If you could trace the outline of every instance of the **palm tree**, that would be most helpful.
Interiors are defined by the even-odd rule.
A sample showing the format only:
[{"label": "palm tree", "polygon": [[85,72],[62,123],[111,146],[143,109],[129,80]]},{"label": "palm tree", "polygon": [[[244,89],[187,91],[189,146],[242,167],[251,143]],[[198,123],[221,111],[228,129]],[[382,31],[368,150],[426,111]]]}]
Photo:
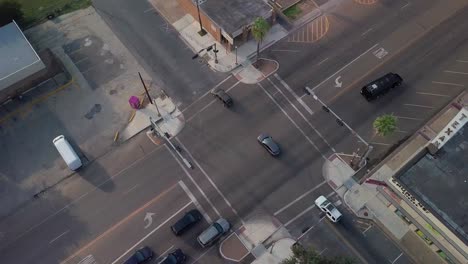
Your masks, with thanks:
[{"label": "palm tree", "polygon": [[262,17],[258,17],[254,22],[251,29],[252,34],[254,38],[257,42],[257,53],[256,60],[257,62],[259,58],[259,54],[260,44],[263,40],[268,32],[270,28],[270,26],[268,22]]},{"label": "palm tree", "polygon": [[381,136],[386,136],[393,133],[397,128],[397,118],[392,114],[387,114],[376,118],[374,122],[373,121],[373,126],[376,131],[377,134]]},{"label": "palm tree", "polygon": [[299,244],[295,244],[291,247],[293,254],[292,256],[282,261],[281,264],[352,264],[356,263],[354,259],[352,259],[345,257],[335,257],[331,258],[323,256],[321,256],[318,252],[313,249],[307,249]]}]

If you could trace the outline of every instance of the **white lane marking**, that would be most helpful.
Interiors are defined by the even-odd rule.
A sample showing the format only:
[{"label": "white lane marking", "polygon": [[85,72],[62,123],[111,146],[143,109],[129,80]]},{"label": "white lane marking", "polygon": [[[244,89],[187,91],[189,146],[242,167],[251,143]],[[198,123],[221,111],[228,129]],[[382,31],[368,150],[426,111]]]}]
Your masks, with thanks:
[{"label": "white lane marking", "polygon": [[373,142],[369,142],[372,144],[377,145],[390,146],[392,145],[387,143]]},{"label": "white lane marking", "polygon": [[372,225],[369,225],[362,233],[364,236],[365,234],[368,230],[370,230],[371,227],[372,229]]},{"label": "white lane marking", "polygon": [[415,120],[419,121],[424,119],[418,118],[409,117],[401,116],[395,116],[396,118],[401,119]]},{"label": "white lane marking", "polygon": [[180,111],[182,112],[186,111],[189,108],[195,104],[204,97],[212,91],[210,90],[212,90],[219,87],[221,85],[232,77],[232,75],[229,75],[229,76],[217,84],[211,89],[209,90],[204,94],[189,105],[182,110]]},{"label": "white lane marking", "polygon": [[425,108],[432,109],[435,107],[423,105],[413,104],[403,104],[406,106],[416,107]]},{"label": "white lane marking", "polygon": [[192,202],[189,202],[175,213],[168,218],[163,222],[151,231],[141,239],[132,246],[124,253],[112,262],[112,264],[114,264],[118,262],[126,255],[135,248],[142,242],[158,230],[181,212],[186,209],[186,208],[192,204]]},{"label": "white lane marking", "polygon": [[468,73],[466,72],[462,72],[454,71],[446,70],[443,72],[457,74],[468,75]]},{"label": "white lane marking", "polygon": [[56,237],[49,242],[49,244],[51,244],[63,236],[67,234],[70,230],[66,230],[66,231]]},{"label": "white lane marking", "polygon": [[396,131],[395,129],[395,132],[400,133],[404,133],[405,134],[409,132],[407,131],[405,131],[397,129]]},{"label": "white lane marking", "polygon": [[[210,106],[217,101],[217,99],[213,99],[213,100],[201,109],[193,114],[193,115],[186,120],[186,123],[193,119],[195,117],[199,114],[205,110]],[[230,91],[232,89],[240,83],[240,81],[237,82],[226,90],[226,92]]]},{"label": "white lane marking", "polygon": [[193,261],[191,264],[193,264],[197,262],[206,254],[213,249],[217,247],[211,247],[208,249]]},{"label": "white lane marking", "polygon": [[321,255],[328,249],[327,248],[323,249],[323,250],[319,252],[319,255]]},{"label": "white lane marking", "polygon": [[159,256],[161,259],[158,263],[162,262],[162,261],[164,258],[166,254],[168,254],[171,249],[175,247],[174,246],[173,244],[172,246],[163,252],[164,253],[159,254]]},{"label": "white lane marking", "polygon": [[466,60],[456,60],[457,62],[464,63],[468,63],[468,61]]},{"label": "white lane marking", "polygon": [[431,93],[421,92],[416,92],[417,94],[426,95],[434,96],[443,97],[449,97],[451,96],[440,94]]},{"label": "white lane marking", "polygon": [[186,193],[198,209],[199,210],[200,210],[203,215],[205,219],[208,223],[212,223],[212,220],[195,197],[193,194],[185,184],[183,181],[180,181],[178,182],[181,187]]},{"label": "white lane marking", "polygon": [[[309,107],[290,87],[276,72],[274,75],[275,77],[294,97],[306,110],[310,115],[313,115],[314,113]],[[269,78],[268,80],[273,84],[271,80]]]},{"label": "white lane marking", "polygon": [[439,84],[451,86],[463,87],[466,85],[453,83],[444,82],[432,81],[432,83],[437,84]]},{"label": "white lane marking", "polygon": [[317,64],[318,66],[322,64],[328,60],[329,58],[328,57],[324,59]]},{"label": "white lane marking", "polygon": [[179,160],[166,144],[165,145],[166,147],[185,173],[187,176],[197,188],[198,190],[207,201],[218,216],[221,217],[221,215],[209,198],[207,196],[205,193],[196,182],[187,170],[186,168]]},{"label": "white lane marking", "polygon": [[188,155],[192,161],[196,164],[202,173],[210,183],[213,187],[223,199],[225,202],[231,209],[234,213],[240,220],[243,223],[241,224],[245,224],[245,223],[238,213],[233,207],[232,205],[228,200],[222,193],[215,183],[214,182],[209,176],[203,168],[198,162],[192,155],[182,142],[176,137],[175,139]]},{"label": "white lane marking", "polygon": [[273,52],[300,52],[300,50],[292,50],[282,49],[278,49],[276,50],[270,50]]},{"label": "white lane marking", "polygon": [[327,159],[315,144],[307,135],[297,124],[287,113],[279,104],[266,90],[260,83],[257,83],[267,95],[277,106],[290,121],[301,133],[307,140],[317,151],[322,157],[322,158],[326,160]]},{"label": "white lane marking", "polygon": [[96,186],[95,186],[89,191],[84,193],[80,196],[68,204],[52,214],[47,217],[43,220],[37,224],[33,226],[21,234],[11,241],[9,245],[30,232],[36,228],[43,224],[58,214],[65,210],[85,197],[89,194],[101,188],[101,186],[114,179],[120,175],[127,170],[131,168],[136,164],[141,161],[148,158],[151,154],[163,148],[157,148],[151,151],[145,156],[142,157],[138,159],[133,162],[128,166],[107,179]]},{"label": "white lane marking", "polygon": [[139,184],[135,184],[135,185],[123,193],[125,195],[126,195],[135,189],[139,186]]},{"label": "white lane marking", "polygon": [[337,200],[334,204],[337,208],[339,206],[343,203],[342,202],[341,200]]},{"label": "white lane marking", "polygon": [[336,72],[317,85],[312,89],[313,91],[324,83],[331,79],[332,78],[337,74],[346,68],[360,58],[373,49],[379,45],[378,43],[373,46],[360,55],[344,66]]},{"label": "white lane marking", "polygon": [[[313,204],[294,217],[286,223],[283,225],[286,227],[298,219],[309,211],[313,209],[313,208],[317,205]],[[332,192],[325,196],[328,198],[334,194],[336,193]]]},{"label": "white lane marking", "polygon": [[146,13],[154,11],[154,8],[149,8],[146,10],[142,12],[145,13]]},{"label": "white lane marking", "polygon": [[401,252],[400,255],[391,262],[389,263],[393,264],[404,254]]},{"label": "white lane marking", "polygon": [[318,222],[309,228],[296,239],[296,241],[298,241],[303,237],[310,231],[316,227],[326,216],[325,215],[321,217]]},{"label": "white lane marking", "polygon": [[367,34],[375,28],[372,27],[370,28],[361,34],[361,36],[363,36]]},{"label": "white lane marking", "polygon": [[286,227],[292,223],[306,213],[312,209],[317,205],[314,204],[310,206],[297,215],[286,223],[283,225]]},{"label": "white lane marking", "polygon": [[[336,151],[328,142],[325,138],[310,122],[302,113],[289,99],[281,90],[281,89],[268,78],[268,80],[281,94],[289,103],[303,119],[315,132],[326,144],[333,152],[337,152]],[[309,114],[313,115],[313,112],[309,109],[310,110]],[[301,100],[299,101],[303,102],[305,106],[305,103]],[[308,106],[306,109],[307,110]]]},{"label": "white lane marking", "polygon": [[403,9],[410,5],[410,2],[407,3],[403,6],[399,9]]},{"label": "white lane marking", "polygon": [[306,196],[320,187],[327,182],[325,180],[318,185],[304,193],[297,198],[280,209],[275,212],[274,215],[275,216],[279,214],[291,206],[295,203],[302,199]]}]

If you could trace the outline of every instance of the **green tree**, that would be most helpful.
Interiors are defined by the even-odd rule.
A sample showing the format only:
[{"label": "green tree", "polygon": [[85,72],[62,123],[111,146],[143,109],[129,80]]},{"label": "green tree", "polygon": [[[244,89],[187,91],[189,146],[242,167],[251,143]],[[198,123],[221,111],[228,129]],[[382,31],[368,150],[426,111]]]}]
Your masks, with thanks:
[{"label": "green tree", "polygon": [[302,246],[298,244],[292,245],[293,256],[282,261],[281,264],[354,264],[356,263],[353,259],[345,257],[335,257],[331,258],[322,256],[313,249],[307,249]]},{"label": "green tree", "polygon": [[397,128],[397,118],[392,114],[387,114],[376,118],[374,122],[373,121],[373,126],[377,134],[382,136],[386,136],[393,133]]},{"label": "green tree", "polygon": [[23,13],[21,9],[21,5],[17,2],[11,1],[7,1],[5,2],[1,2],[0,5],[0,27],[12,22],[14,20],[18,23],[22,22],[24,14]]},{"label": "green tree", "polygon": [[262,17],[258,17],[254,22],[251,29],[252,34],[254,38],[257,42],[257,53],[256,60],[257,62],[259,58],[260,46],[261,42],[263,41],[270,28],[270,24]]}]

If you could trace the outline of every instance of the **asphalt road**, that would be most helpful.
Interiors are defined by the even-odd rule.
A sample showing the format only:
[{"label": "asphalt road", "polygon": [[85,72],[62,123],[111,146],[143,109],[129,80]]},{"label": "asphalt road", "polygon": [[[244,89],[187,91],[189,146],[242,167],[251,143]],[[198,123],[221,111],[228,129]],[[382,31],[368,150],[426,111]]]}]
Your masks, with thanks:
[{"label": "asphalt road", "polygon": [[[407,21],[403,13],[395,17],[389,9],[419,15],[433,6],[417,0],[405,7],[403,1],[391,1],[375,8],[376,16],[364,16],[360,27],[345,28],[355,24],[349,17],[337,16],[343,21],[341,31],[334,32],[333,23],[328,31],[347,41],[320,40],[315,44],[294,44],[301,56],[279,55],[272,50],[292,44],[284,40],[262,54],[279,60],[281,67],[278,73],[255,85],[240,84],[232,76],[220,86],[229,91],[235,102],[233,109],[227,109],[209,96],[186,96],[191,79],[175,82],[173,91],[185,105],[186,128],[172,141],[184,148],[183,155],[194,164],[195,170],[187,169],[169,148],[162,146],[152,146],[143,135],[81,171],[79,177],[74,177],[46,193],[0,223],[0,256],[8,263],[75,263],[83,259],[107,263],[118,262],[142,245],[150,245],[159,256],[171,249],[180,247],[190,255],[191,263],[222,263],[215,247],[203,250],[196,245],[194,237],[211,221],[221,216],[228,218],[236,228],[260,211],[278,219],[290,233],[328,255],[352,255],[369,263],[380,263],[385,260],[395,263],[411,263],[409,259],[372,224],[360,222],[352,216],[324,181],[321,172],[323,160],[334,152],[350,152],[360,144],[321,111],[318,103],[303,94],[302,86],[309,85],[347,121],[369,140],[371,124],[375,116],[387,111],[397,113],[402,119],[423,122],[463,89],[468,77],[456,73],[464,70],[468,47],[465,35],[456,32],[466,32],[468,10],[464,9],[450,20],[429,32],[393,57],[393,52],[402,46],[389,33],[407,29],[408,40],[422,31]],[[368,104],[360,97],[358,90],[363,81],[395,68],[406,80],[405,85],[398,94],[389,94],[376,104]],[[182,212],[193,208],[200,208],[207,219],[184,237],[176,238],[169,232],[169,226]],[[318,195],[327,195],[345,215],[342,223],[335,225],[328,222],[312,203]],[[136,4],[126,9],[121,6],[108,14],[127,34],[132,30],[132,16],[124,13],[145,8]],[[279,158],[272,158],[255,140],[260,132],[268,132],[280,143],[283,153]],[[344,87],[340,91],[319,87],[321,83],[338,71],[343,75]],[[417,128],[420,123],[410,122],[401,125],[402,135],[378,143],[387,148]],[[375,61],[375,43],[385,43],[390,59]],[[369,39],[361,41],[367,25],[376,20],[384,20],[364,36]],[[158,58],[148,46],[144,58]],[[211,84],[197,83],[199,95]],[[169,81],[180,76],[174,72],[165,74]],[[144,220],[147,213],[154,213],[151,224]],[[125,21],[117,22],[119,16],[125,16]]]},{"label": "asphalt road", "polygon": [[113,31],[137,59],[154,81],[174,99],[179,107],[184,107],[190,103],[227,76],[226,74],[214,72],[205,64],[201,64],[192,59],[193,53],[181,39],[178,34],[153,8],[148,1],[140,0],[136,1],[128,0],[94,0],[93,5]]}]

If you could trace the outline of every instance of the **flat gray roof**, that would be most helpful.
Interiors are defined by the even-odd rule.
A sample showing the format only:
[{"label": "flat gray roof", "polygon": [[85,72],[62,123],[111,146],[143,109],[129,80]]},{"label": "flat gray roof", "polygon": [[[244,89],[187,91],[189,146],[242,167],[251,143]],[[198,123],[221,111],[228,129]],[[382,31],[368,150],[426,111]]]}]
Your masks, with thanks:
[{"label": "flat gray roof", "polygon": [[466,243],[468,242],[468,167],[468,124],[466,124],[437,152],[435,157],[428,153],[424,156],[398,178],[421,202],[444,222]]},{"label": "flat gray roof", "polygon": [[273,8],[262,0],[205,0],[204,2],[200,0],[200,7],[206,15],[227,33],[232,36],[237,31],[246,25],[250,25],[258,17],[265,17]]},{"label": "flat gray roof", "polygon": [[0,28],[0,80],[6,79],[11,75],[19,71],[40,60],[38,56],[15,22],[13,22]]}]

